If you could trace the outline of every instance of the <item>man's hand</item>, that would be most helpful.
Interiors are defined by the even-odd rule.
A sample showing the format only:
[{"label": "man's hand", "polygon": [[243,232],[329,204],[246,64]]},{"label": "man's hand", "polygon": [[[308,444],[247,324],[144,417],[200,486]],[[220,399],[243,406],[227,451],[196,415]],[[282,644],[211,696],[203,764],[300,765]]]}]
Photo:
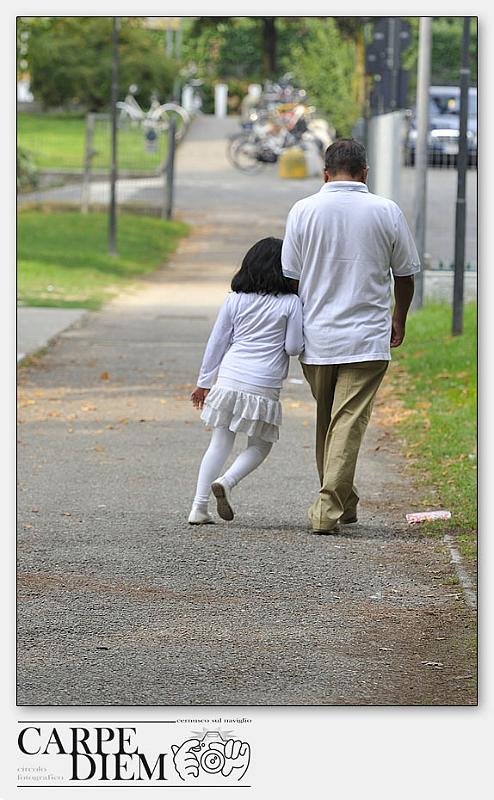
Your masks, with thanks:
[{"label": "man's hand", "polygon": [[404,339],[405,335],[405,323],[400,321],[393,316],[392,320],[392,324],[390,344],[391,348],[397,347],[401,345]]},{"label": "man's hand", "polygon": [[394,284],[395,306],[392,318],[392,326],[390,342],[391,348],[401,346],[405,336],[405,327],[407,314],[413,298],[414,290],[414,275],[400,277],[394,276]]},{"label": "man's hand", "polygon": [[205,398],[206,398],[210,390],[209,388],[196,387],[190,396],[192,402],[194,407],[198,409],[202,409],[204,405]]}]

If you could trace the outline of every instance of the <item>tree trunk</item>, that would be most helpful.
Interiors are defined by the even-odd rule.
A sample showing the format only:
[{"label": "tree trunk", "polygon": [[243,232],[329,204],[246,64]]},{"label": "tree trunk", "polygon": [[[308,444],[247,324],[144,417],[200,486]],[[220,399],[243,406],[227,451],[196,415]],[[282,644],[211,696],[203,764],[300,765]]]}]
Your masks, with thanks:
[{"label": "tree trunk", "polygon": [[262,20],[262,66],[265,77],[275,77],[277,69],[276,56],[277,34],[275,21],[276,17],[264,17]]}]

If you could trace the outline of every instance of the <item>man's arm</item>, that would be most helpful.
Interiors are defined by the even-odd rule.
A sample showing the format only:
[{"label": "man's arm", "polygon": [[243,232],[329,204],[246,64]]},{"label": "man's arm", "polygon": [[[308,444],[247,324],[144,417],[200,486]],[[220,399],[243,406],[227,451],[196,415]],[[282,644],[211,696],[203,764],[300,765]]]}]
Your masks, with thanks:
[{"label": "man's arm", "polygon": [[414,275],[404,276],[405,277],[394,276],[394,287],[395,305],[392,317],[392,325],[390,347],[396,347],[400,346],[404,339],[407,314],[413,298],[414,292]]},{"label": "man's arm", "polygon": [[297,222],[297,212],[296,210],[297,204],[294,205],[288,213],[285,229],[285,234],[283,239],[281,256],[282,270],[285,278],[291,279],[298,282],[301,274],[302,266],[302,259],[301,255]]}]

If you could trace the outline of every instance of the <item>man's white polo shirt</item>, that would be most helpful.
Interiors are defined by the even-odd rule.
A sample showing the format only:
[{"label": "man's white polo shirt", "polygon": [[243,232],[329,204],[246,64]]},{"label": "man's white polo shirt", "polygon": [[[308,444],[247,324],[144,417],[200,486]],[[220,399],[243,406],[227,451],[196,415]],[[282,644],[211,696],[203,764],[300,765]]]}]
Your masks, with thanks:
[{"label": "man's white polo shirt", "polygon": [[319,192],[295,203],[288,215],[282,251],[283,275],[299,281],[299,293],[303,306],[305,349],[299,360],[311,364],[333,364],[377,360],[390,360],[392,276],[408,276],[420,271],[419,257],[410,231],[403,213],[393,201],[371,193],[364,183],[352,181],[331,181],[324,184]]}]

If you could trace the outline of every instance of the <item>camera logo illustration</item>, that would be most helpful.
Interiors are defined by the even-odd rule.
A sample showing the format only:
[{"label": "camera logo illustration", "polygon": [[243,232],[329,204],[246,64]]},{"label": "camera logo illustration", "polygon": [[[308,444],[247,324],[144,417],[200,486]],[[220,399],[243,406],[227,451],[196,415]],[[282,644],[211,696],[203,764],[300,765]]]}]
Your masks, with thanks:
[{"label": "camera logo illustration", "polygon": [[229,737],[230,731],[222,733],[217,730],[208,731],[200,738],[192,738],[185,741],[180,745],[172,745],[173,761],[175,769],[182,781],[192,784],[199,781],[208,783],[212,782],[233,783],[240,781],[245,774],[249,766],[251,753],[249,744],[240,740]]}]

